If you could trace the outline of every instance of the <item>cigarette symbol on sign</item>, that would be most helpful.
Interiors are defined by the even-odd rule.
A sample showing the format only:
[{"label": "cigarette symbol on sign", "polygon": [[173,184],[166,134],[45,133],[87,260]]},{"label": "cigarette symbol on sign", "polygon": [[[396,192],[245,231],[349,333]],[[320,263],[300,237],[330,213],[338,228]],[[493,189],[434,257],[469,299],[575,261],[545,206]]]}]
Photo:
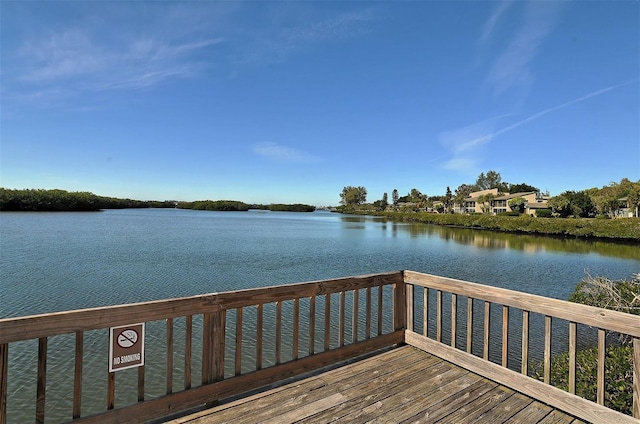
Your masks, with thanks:
[{"label": "cigarette symbol on sign", "polygon": [[131,329],[125,329],[118,335],[117,340],[117,344],[122,348],[129,348],[133,346],[138,340],[138,334],[135,330]]}]

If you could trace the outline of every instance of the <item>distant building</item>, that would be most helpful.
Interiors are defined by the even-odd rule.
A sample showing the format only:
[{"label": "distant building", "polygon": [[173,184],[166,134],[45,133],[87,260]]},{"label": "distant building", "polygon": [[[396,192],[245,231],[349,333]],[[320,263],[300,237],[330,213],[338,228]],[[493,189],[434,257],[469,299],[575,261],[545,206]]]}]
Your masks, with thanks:
[{"label": "distant building", "polygon": [[[499,193],[497,188],[470,193],[461,204],[454,205],[454,212],[459,213],[487,213],[496,214],[510,212],[514,211],[509,204],[512,199],[520,198],[524,198],[524,213],[531,215],[535,215],[536,211],[542,209],[548,209],[547,201],[547,197],[538,192],[533,191],[529,192],[522,192],[510,194],[508,193]],[[493,194],[494,198],[488,201],[482,197]]]}]

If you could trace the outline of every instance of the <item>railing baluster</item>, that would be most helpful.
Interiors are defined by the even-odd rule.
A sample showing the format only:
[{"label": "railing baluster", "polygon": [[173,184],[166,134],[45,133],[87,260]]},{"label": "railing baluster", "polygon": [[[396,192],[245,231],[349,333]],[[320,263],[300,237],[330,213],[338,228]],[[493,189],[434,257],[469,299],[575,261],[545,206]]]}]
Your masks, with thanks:
[{"label": "railing baluster", "polygon": [[107,410],[113,410],[115,407],[115,382],[116,372],[108,372],[107,395]]},{"label": "railing baluster", "polygon": [[524,375],[528,375],[528,364],[529,342],[529,322],[530,320],[529,315],[529,311],[523,310],[522,329],[522,341],[521,364],[521,373]]},{"label": "railing baluster", "polygon": [[502,366],[506,368],[508,364],[508,341],[509,319],[509,307],[503,304],[502,334]]},{"label": "railing baluster", "polygon": [[263,303],[257,305],[256,330],[256,370],[262,369],[263,341]]},{"label": "railing baluster", "polygon": [[8,359],[9,343],[5,344],[0,344],[0,424],[6,424],[7,410],[7,397],[8,371],[9,363]]},{"label": "railing baluster", "polygon": [[184,389],[187,390],[191,388],[192,368],[192,341],[193,317],[189,315],[185,317],[185,357],[184,368],[185,372],[184,377]]},{"label": "railing baluster", "polygon": [[436,304],[437,302],[436,309],[436,340],[441,343],[442,337],[442,307],[443,309],[442,300],[442,291],[437,289],[436,296]]},{"label": "railing baluster", "polygon": [[406,288],[407,284],[403,282],[401,283],[395,283],[393,286],[393,330],[397,331],[400,330],[404,330],[406,327],[406,323],[407,319],[406,314]]},{"label": "railing baluster", "polygon": [[37,388],[36,407],[36,423],[44,423],[45,417],[45,402],[46,380],[47,356],[47,346],[48,340],[45,336],[39,339],[38,352]]},{"label": "railing baluster", "polygon": [[310,297],[309,306],[309,355],[313,355],[315,352],[315,319],[316,311],[315,313],[316,305],[316,299],[315,295]]},{"label": "railing baluster", "polygon": [[547,315],[545,316],[544,341],[544,381],[546,384],[550,384],[551,353],[551,347],[552,325],[552,317]]},{"label": "railing baluster", "polygon": [[166,320],[166,394],[171,394],[173,385],[173,321],[172,317]]},{"label": "railing baluster", "polygon": [[406,313],[407,319],[406,328],[410,331],[414,331],[414,286],[410,284],[406,284]]},{"label": "railing baluster", "polygon": [[423,289],[423,334],[426,338],[428,335],[428,321],[429,299],[429,290],[426,286]]},{"label": "railing baluster", "polygon": [[366,290],[366,320],[365,339],[369,339],[371,336],[372,314],[371,305],[372,296],[371,295],[371,287],[367,287]]},{"label": "railing baluster", "polygon": [[325,296],[325,311],[324,342],[324,351],[330,351],[330,337],[331,305],[331,294],[327,293]]},{"label": "railing baluster", "polygon": [[212,319],[213,345],[213,363],[211,381],[220,381],[224,379],[225,375],[225,354],[226,332],[226,310],[219,310],[213,314]]},{"label": "railing baluster", "polygon": [[278,301],[276,304],[276,332],[275,361],[276,365],[281,363],[281,351],[282,329],[282,302]]},{"label": "railing baluster", "polygon": [[202,358],[202,376],[201,380],[203,385],[211,382],[212,351],[212,344],[211,313],[203,313],[203,342],[202,351],[203,349]]},{"label": "railing baluster", "polygon": [[483,346],[483,359],[489,361],[489,353],[490,331],[490,315],[491,303],[485,300],[484,305],[484,323]]},{"label": "railing baluster", "polygon": [[359,303],[359,290],[357,289],[353,291],[353,300],[352,323],[352,343],[358,342],[358,335]]},{"label": "railing baluster", "polygon": [[299,298],[294,299],[293,322],[293,331],[292,356],[293,360],[298,359],[299,353],[299,311],[300,307],[299,306],[300,302]]},{"label": "railing baluster", "polygon": [[145,366],[138,366],[137,379],[138,394],[137,398],[138,402],[144,402],[145,392],[144,393],[145,383]]},{"label": "railing baluster", "polygon": [[242,343],[243,321],[243,308],[236,308],[236,326],[235,349],[235,375],[238,376],[242,374]]},{"label": "railing baluster", "polygon": [[633,350],[633,402],[632,413],[634,418],[640,418],[640,338],[634,337],[632,342]]},{"label": "railing baluster", "polygon": [[568,390],[570,394],[575,394],[576,384],[576,357],[577,335],[577,324],[574,322],[569,322],[569,361]]},{"label": "railing baluster", "polygon": [[605,364],[606,342],[606,333],[604,329],[598,329],[598,348],[597,371],[597,403],[604,406],[605,388]]},{"label": "railing baluster", "polygon": [[467,297],[467,332],[466,349],[467,353],[472,353],[473,335],[473,307],[474,299],[470,297]]},{"label": "railing baluster", "polygon": [[382,326],[383,318],[382,310],[383,308],[383,287],[381,283],[377,286],[378,303],[377,306],[377,335],[382,335],[383,325]]},{"label": "railing baluster", "polygon": [[451,295],[451,338],[450,345],[455,348],[457,343],[457,296],[454,292]]},{"label": "railing baluster", "polygon": [[82,384],[83,354],[83,337],[84,333],[78,330],[75,334],[75,351],[74,378],[73,401],[73,408],[72,415],[74,419],[80,418],[81,412]]},{"label": "railing baluster", "polygon": [[345,291],[340,291],[339,302],[339,346],[342,347],[344,346],[345,320]]}]

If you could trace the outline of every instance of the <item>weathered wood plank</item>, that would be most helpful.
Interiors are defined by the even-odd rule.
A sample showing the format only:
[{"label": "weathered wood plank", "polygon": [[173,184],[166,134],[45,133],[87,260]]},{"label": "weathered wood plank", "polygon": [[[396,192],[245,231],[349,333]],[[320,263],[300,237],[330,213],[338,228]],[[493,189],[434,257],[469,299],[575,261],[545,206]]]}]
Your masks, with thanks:
[{"label": "weathered wood plank", "polygon": [[[227,403],[193,415],[195,418],[210,417],[202,422],[223,422],[227,423],[262,422],[273,416],[280,416],[283,410],[287,411],[302,407],[305,403],[314,402],[339,392],[364,384],[374,378],[393,373],[395,367],[390,367],[389,363],[396,363],[400,361],[407,361],[411,363],[422,358],[422,363],[435,363],[440,360],[430,356],[425,361],[425,354],[420,352],[416,349],[410,348],[409,352],[396,349],[380,354],[313,376],[251,396]],[[185,421],[175,420],[172,424]],[[198,421],[187,421],[193,423]]]},{"label": "weathered wood plank", "polygon": [[424,337],[408,330],[405,334],[405,342],[410,345],[415,346],[470,370],[520,392],[567,412],[572,415],[590,422],[606,424],[613,422],[620,423],[638,423],[633,418],[589,401],[534,379],[492,363]]},{"label": "weathered wood plank", "polygon": [[[440,420],[439,423],[445,424],[447,423],[458,424],[462,422],[472,422],[477,419],[479,420],[481,416],[511,396],[514,392],[511,390],[502,386],[498,386],[485,393],[474,400],[457,409],[457,410]],[[498,421],[492,421],[490,422],[500,422]]]},{"label": "weathered wood plank", "polygon": [[569,321],[573,321],[599,328],[603,328],[640,338],[640,316],[630,315],[625,313],[593,307],[576,303],[495,287],[491,287],[469,282],[410,271],[404,271],[405,281],[411,284],[422,285],[436,289],[476,298],[495,303],[555,317]]},{"label": "weathered wood plank", "polygon": [[534,401],[514,415],[505,421],[504,424],[536,423],[541,420],[551,412],[552,408],[547,405]]},{"label": "weathered wood plank", "polygon": [[478,416],[475,422],[486,422],[501,423],[512,417],[514,415],[528,407],[533,401],[532,399],[518,393],[515,393],[489,410]]},{"label": "weathered wood plank", "polygon": [[465,385],[461,390],[452,392],[449,396],[425,408],[417,414],[400,422],[405,423],[432,423],[452,413],[469,402],[481,396],[498,386],[497,384],[485,379],[478,379],[470,385]]}]

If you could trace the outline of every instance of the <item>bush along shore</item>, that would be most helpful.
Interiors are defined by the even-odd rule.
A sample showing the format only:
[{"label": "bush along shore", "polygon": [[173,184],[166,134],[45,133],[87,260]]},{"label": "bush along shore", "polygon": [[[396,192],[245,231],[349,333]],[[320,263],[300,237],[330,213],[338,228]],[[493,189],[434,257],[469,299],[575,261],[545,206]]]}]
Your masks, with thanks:
[{"label": "bush along shore", "polygon": [[547,235],[567,237],[614,239],[629,241],[640,241],[640,218],[603,219],[587,218],[581,218],[569,219],[532,217],[527,215],[520,216],[467,214],[444,214],[420,212],[368,211],[350,210],[342,210],[343,213],[359,214],[384,217],[395,220],[407,222],[418,222],[430,224],[517,233]]}]

